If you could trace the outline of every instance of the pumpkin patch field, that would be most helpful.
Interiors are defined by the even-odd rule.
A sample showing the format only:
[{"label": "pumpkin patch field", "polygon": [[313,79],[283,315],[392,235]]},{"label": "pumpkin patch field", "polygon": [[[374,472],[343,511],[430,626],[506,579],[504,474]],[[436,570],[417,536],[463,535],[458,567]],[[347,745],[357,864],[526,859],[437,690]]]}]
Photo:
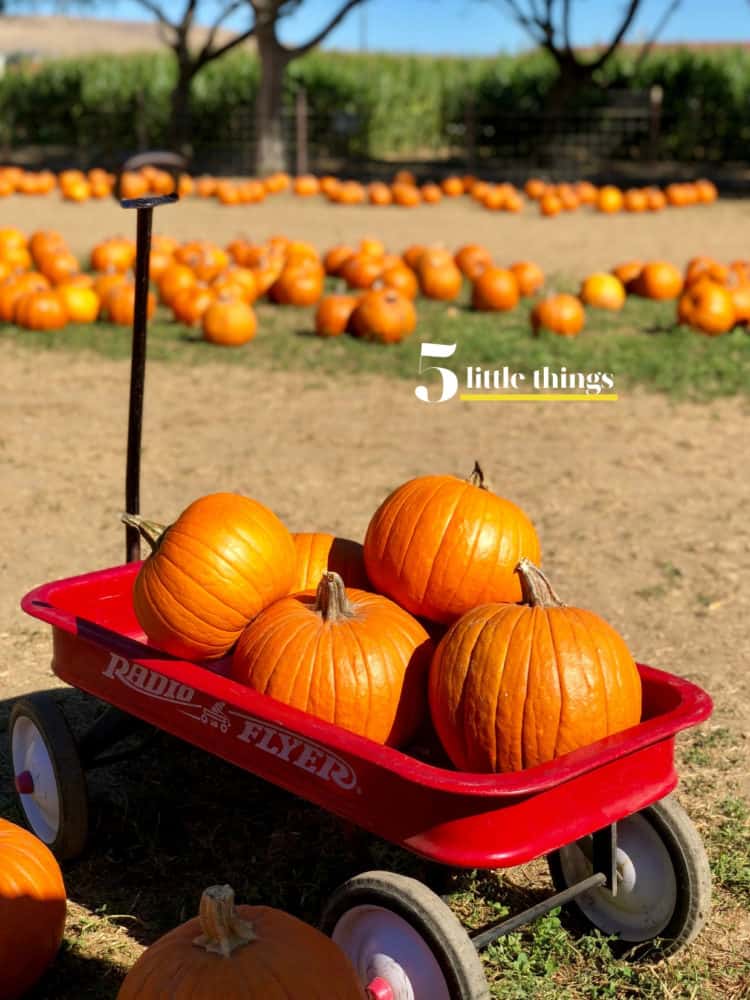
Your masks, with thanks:
[{"label": "pumpkin patch field", "polygon": [[[494,492],[516,506],[519,558],[542,564],[544,579],[527,563],[523,581],[502,573],[502,600],[513,601],[550,581],[570,608],[588,609],[619,634],[634,658],[701,684],[716,702],[711,720],[677,738],[678,796],[704,839],[713,877],[713,914],[697,941],[667,962],[632,964],[615,956],[608,941],[558,910],[492,945],[482,956],[493,999],[747,1000],[750,980],[750,678],[748,671],[750,536],[745,462],[750,424],[750,332],[736,317],[727,332],[697,330],[698,316],[721,317],[724,271],[707,278],[694,263],[688,298],[668,289],[700,255],[723,267],[750,257],[746,239],[750,204],[723,199],[661,212],[563,211],[551,220],[529,203],[519,212],[499,212],[451,195],[413,208],[344,204],[283,192],[258,204],[225,206],[197,197],[157,210],[154,230],[181,243],[210,241],[220,248],[282,236],[320,252],[363,241],[397,255],[418,244],[432,249],[416,280],[435,295],[410,297],[407,274],[393,302],[358,301],[361,293],[330,273],[319,281],[335,296],[315,333],[319,295],[298,306],[258,298],[243,303],[253,316],[214,312],[207,330],[176,321],[155,282],[145,392],[141,510],[169,525],[198,498],[235,493],[252,498],[279,562],[265,575],[263,605],[249,589],[222,652],[242,636],[233,656],[234,677],[275,683],[266,636],[301,647],[318,642],[319,621],[284,595],[316,578],[313,531],[365,543],[336,552],[347,595],[334,579],[318,590],[315,607],[336,622],[359,603],[398,634],[409,655],[425,638],[413,614],[448,623],[466,608],[410,596],[440,574],[422,566],[418,583],[408,577],[399,538],[388,537],[390,506],[404,508],[398,489],[411,483],[414,521],[426,516],[432,476],[486,476]],[[113,1000],[145,948],[197,915],[205,887],[232,885],[239,905],[277,907],[314,925],[332,889],[358,871],[389,868],[435,885],[465,925],[475,929],[548,895],[551,879],[542,861],[505,871],[438,872],[429,864],[183,742],[162,734],[139,755],[89,773],[91,841],[82,859],[62,865],[68,900],[63,945],[29,1000]],[[118,564],[124,557],[123,505],[130,339],[127,322],[85,321],[86,297],[68,293],[80,316],[53,330],[0,323],[3,384],[0,430],[2,537],[0,587],[0,817],[18,823],[4,735],[13,700],[30,691],[50,691],[78,732],[92,721],[92,705],[50,672],[50,629],[18,610],[20,596],[42,582]],[[608,404],[425,402],[419,399],[419,343],[457,343],[456,366],[613,372],[619,400]],[[3,227],[60,232],[74,258],[87,266],[93,246],[119,234],[132,238],[136,219],[107,199],[90,203],[11,195],[3,200]],[[447,752],[462,761],[461,714],[445,700],[440,722]],[[203,289],[218,277],[208,268],[188,306],[215,310],[227,301]],[[477,619],[476,628],[514,630],[516,608]],[[567,296],[562,312],[569,336],[556,335],[548,294]],[[139,977],[151,966],[143,959],[124,994],[147,998]],[[134,597],[145,623],[154,594],[152,581]],[[360,712],[349,716],[383,743],[391,737]],[[412,332],[396,336],[386,307],[396,306]],[[629,274],[615,269],[636,260],[671,264]],[[368,578],[401,607],[365,593]],[[167,620],[160,610],[147,625],[156,633]],[[153,558],[174,558],[163,538]],[[479,584],[468,609],[486,600]],[[274,935],[304,934],[280,924]],[[188,947],[188,929],[170,941]],[[453,254],[471,242],[482,252]],[[494,749],[514,760],[517,747]]]}]

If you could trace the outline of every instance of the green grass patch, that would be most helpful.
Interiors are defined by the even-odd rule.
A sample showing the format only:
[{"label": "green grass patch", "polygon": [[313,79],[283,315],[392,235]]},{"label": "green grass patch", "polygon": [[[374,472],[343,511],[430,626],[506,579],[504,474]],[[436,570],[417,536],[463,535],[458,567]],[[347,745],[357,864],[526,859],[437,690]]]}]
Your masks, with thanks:
[{"label": "green grass patch", "polygon": [[[612,373],[616,391],[631,390],[638,385],[680,399],[702,400],[750,393],[750,336],[741,328],[720,337],[708,337],[674,324],[674,303],[657,303],[630,297],[620,314],[589,309],[586,329],[577,338],[569,339],[543,333],[537,339],[530,335],[528,303],[507,314],[476,314],[469,309],[466,300],[451,305],[422,300],[418,303],[419,325],[414,336],[402,344],[385,346],[346,336],[328,339],[312,335],[314,311],[258,304],[259,332],[254,341],[240,348],[221,348],[202,342],[199,330],[191,330],[171,320],[166,310],[160,309],[149,327],[149,358],[192,365],[213,362],[341,376],[377,373],[429,386],[432,398],[439,393],[439,378],[429,372],[423,377],[419,375],[420,341],[457,345],[454,356],[439,363],[457,372],[460,390],[466,388],[466,369],[472,366],[523,372],[529,387],[532,372],[547,366],[553,371]],[[53,333],[38,333],[4,325],[0,337],[39,350],[89,350],[110,358],[127,358],[130,352],[129,330],[99,322],[92,326],[69,326]]]}]

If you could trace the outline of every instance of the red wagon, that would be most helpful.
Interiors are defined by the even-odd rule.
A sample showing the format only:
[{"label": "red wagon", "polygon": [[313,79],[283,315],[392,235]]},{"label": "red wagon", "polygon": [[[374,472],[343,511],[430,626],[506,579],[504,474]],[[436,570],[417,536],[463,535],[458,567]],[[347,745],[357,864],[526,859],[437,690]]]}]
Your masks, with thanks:
[{"label": "red wagon", "polygon": [[[9,730],[16,791],[28,824],[62,859],[78,855],[84,847],[87,830],[86,768],[101,763],[101,753],[124,736],[140,720],[192,743],[423,857],[450,867],[491,869],[511,866],[546,855],[557,892],[528,910],[469,935],[440,897],[418,881],[388,872],[369,872],[351,879],[333,894],[322,917],[322,926],[350,956],[372,1000],[477,1000],[490,996],[477,950],[552,908],[571,902],[591,925],[620,939],[623,948],[669,954],[693,938],[705,921],[710,901],[710,875],[703,845],[689,818],[669,794],[678,782],[673,760],[676,733],[709,717],[712,700],[698,686],[641,664],[644,716],[638,725],[543,765],[508,775],[461,773],[377,744],[286,706],[227,678],[226,663],[201,664],[180,660],[149,645],[133,613],[132,586],[140,564],[132,560],[124,565],[40,586],[23,598],[24,611],[52,625],[55,674],[110,706],[90,731],[76,742],[59,708],[46,696],[33,695],[14,704]],[[145,329],[145,314],[134,330],[134,364],[127,486],[129,511],[138,510],[138,465]],[[147,275],[150,211],[161,199],[139,200],[139,273]],[[129,559],[138,552],[129,535]]]}]

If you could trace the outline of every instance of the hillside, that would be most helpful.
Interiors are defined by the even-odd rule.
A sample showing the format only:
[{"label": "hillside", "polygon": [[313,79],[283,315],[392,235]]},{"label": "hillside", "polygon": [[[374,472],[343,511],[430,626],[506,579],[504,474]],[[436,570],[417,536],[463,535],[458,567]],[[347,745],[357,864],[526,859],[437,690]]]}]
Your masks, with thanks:
[{"label": "hillside", "polygon": [[[7,16],[0,17],[0,55],[7,57],[15,53],[32,54],[45,58],[107,52],[122,53],[163,49],[156,22],[72,17],[60,15],[40,16]],[[194,43],[198,46],[205,40],[206,28],[195,28]],[[233,33],[221,30],[217,35],[218,42],[227,41]]]}]

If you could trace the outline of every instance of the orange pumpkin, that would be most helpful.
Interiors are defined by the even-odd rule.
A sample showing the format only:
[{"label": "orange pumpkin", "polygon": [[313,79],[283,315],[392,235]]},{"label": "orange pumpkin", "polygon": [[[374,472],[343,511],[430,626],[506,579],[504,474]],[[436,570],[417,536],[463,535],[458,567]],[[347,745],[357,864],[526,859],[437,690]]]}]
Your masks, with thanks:
[{"label": "orange pumpkin", "polygon": [[121,986],[116,1000],[146,1000],[150,997],[188,996],[193,1000],[286,1000],[299,997],[308,1000],[363,1000],[364,993],[356,972],[344,953],[330,938],[291,915],[265,906],[234,905],[234,893],[229,885],[208,887],[202,894],[199,915],[167,933],[142,953]]},{"label": "orange pumpkin", "polygon": [[444,179],[440,185],[443,192],[447,197],[458,197],[464,193],[464,185],[462,179],[454,176],[451,176]]},{"label": "orange pumpkin", "polygon": [[521,297],[528,297],[533,295],[541,289],[544,284],[545,278],[544,271],[535,263],[531,261],[520,261],[512,264],[509,269],[515,277],[517,282]]},{"label": "orange pumpkin", "polygon": [[585,312],[580,299],[567,293],[558,293],[547,296],[535,305],[531,314],[531,324],[534,335],[538,335],[539,329],[545,329],[558,335],[570,337],[578,335],[585,325]]},{"label": "orange pumpkin", "polygon": [[617,266],[612,270],[612,274],[619,280],[628,292],[633,291],[636,282],[644,266],[642,260],[634,259]]},{"label": "orange pumpkin", "polygon": [[623,199],[623,204],[626,211],[634,213],[640,213],[645,212],[649,206],[648,196],[642,189],[632,188],[625,191]]},{"label": "orange pumpkin", "polygon": [[[127,283],[112,289],[102,304],[103,310],[111,322],[123,326],[133,326],[135,310],[135,286]],[[147,295],[146,311],[148,319],[152,317],[156,309],[156,298],[150,290]]]},{"label": "orange pumpkin", "polygon": [[315,331],[318,336],[325,337],[337,336],[343,334],[348,328],[352,314],[357,305],[359,300],[357,296],[338,294],[332,294],[323,297],[318,306],[315,317]]},{"label": "orange pumpkin", "polygon": [[342,266],[339,273],[341,278],[345,281],[350,288],[359,289],[366,289],[372,286],[382,273],[383,267],[382,258],[360,253],[356,253],[347,259]]},{"label": "orange pumpkin", "polygon": [[394,183],[391,189],[394,203],[399,206],[404,207],[413,207],[417,205],[421,202],[421,195],[419,189],[414,185],[406,183]]},{"label": "orange pumpkin", "polygon": [[622,210],[624,203],[624,199],[622,191],[614,185],[605,185],[599,189],[597,200],[597,207],[600,212],[607,214],[613,214]]},{"label": "orange pumpkin", "polygon": [[489,601],[519,601],[522,592],[513,568],[524,556],[538,562],[540,555],[539,541],[531,521],[517,505],[491,492],[477,463],[470,478],[464,481],[453,476],[429,475],[411,480],[399,487],[384,500],[369,523],[364,544],[365,567],[374,587],[414,614],[437,622],[450,623],[476,605]]},{"label": "orange pumpkin", "polygon": [[353,256],[355,252],[353,248],[345,244],[338,244],[327,251],[323,259],[324,268],[328,275],[338,275],[346,261]]},{"label": "orange pumpkin", "polygon": [[270,289],[270,296],[274,302],[284,305],[289,305],[301,307],[314,305],[319,301],[323,293],[325,276],[322,266],[312,261],[301,261],[286,266]]},{"label": "orange pumpkin", "polygon": [[707,279],[703,279],[690,286],[681,297],[678,303],[678,322],[687,324],[703,333],[713,336],[728,332],[736,323],[736,312],[731,292],[726,288]]},{"label": "orange pumpkin", "polygon": [[158,282],[159,298],[163,304],[171,306],[175,296],[182,289],[195,286],[199,281],[191,268],[174,260],[163,272]]},{"label": "orange pumpkin", "polygon": [[416,298],[419,292],[419,282],[415,273],[405,264],[401,262],[384,268],[379,280],[385,287],[395,289],[403,295],[412,300]]},{"label": "orange pumpkin", "polygon": [[422,294],[428,298],[444,301],[452,301],[459,296],[462,286],[462,274],[453,261],[452,255],[446,251],[436,250],[426,250],[420,257],[417,273]]},{"label": "orange pumpkin", "polygon": [[619,311],[625,303],[626,297],[626,291],[621,281],[615,276],[610,274],[597,272],[587,277],[582,284],[579,294],[580,299],[586,304],[594,307],[614,311]]},{"label": "orange pumpkin", "polygon": [[739,324],[746,325],[750,324],[750,282],[745,281],[728,285],[727,288],[731,296],[734,309],[734,314],[735,324]]},{"label": "orange pumpkin", "polygon": [[474,309],[485,311],[506,311],[515,308],[519,300],[519,291],[518,282],[513,272],[507,269],[492,266],[486,268],[479,276],[474,283],[472,291],[472,305]]},{"label": "orange pumpkin", "polygon": [[548,190],[543,194],[538,203],[540,214],[549,217],[553,217],[557,215],[563,210],[563,206],[561,200],[554,191]]},{"label": "orange pumpkin", "polygon": [[210,343],[222,346],[241,346],[254,338],[257,331],[257,319],[252,306],[240,299],[219,298],[209,304],[202,314],[201,321],[203,338]]},{"label": "orange pumpkin", "polygon": [[138,516],[123,515],[124,522],[138,528],[154,550],[143,564],[136,579],[133,594],[136,617],[149,638],[157,647],[187,659],[221,657],[232,647],[246,624],[268,605],[290,592],[296,569],[296,554],[291,534],[272,511],[253,499],[230,493],[216,493],[195,500],[167,529]]},{"label": "orange pumpkin", "polygon": [[422,200],[428,204],[438,204],[442,199],[443,193],[438,185],[433,183],[425,183],[420,189]]},{"label": "orange pumpkin", "polygon": [[320,184],[315,176],[308,174],[297,176],[293,183],[293,190],[296,195],[306,197],[317,195],[320,191]]},{"label": "orange pumpkin", "polygon": [[56,290],[41,290],[24,293],[19,299],[15,307],[14,320],[19,326],[34,330],[50,330],[62,328],[67,324],[69,317],[63,300]]},{"label": "orange pumpkin", "polygon": [[76,323],[90,323],[95,322],[99,314],[100,302],[99,297],[92,288],[74,284],[62,284],[57,287],[56,291],[63,303],[70,321]]},{"label": "orange pumpkin", "polygon": [[484,246],[474,243],[469,243],[462,246],[455,252],[454,259],[456,265],[464,276],[471,282],[475,282],[481,273],[493,264],[492,254]]},{"label": "orange pumpkin", "polygon": [[59,284],[67,281],[70,277],[80,271],[80,265],[78,260],[70,251],[59,249],[40,257],[38,265],[39,271],[54,284]]},{"label": "orange pumpkin", "polygon": [[20,299],[29,292],[46,289],[50,287],[47,279],[42,275],[36,272],[26,272],[26,273],[8,278],[0,288],[0,319],[6,322],[14,322],[16,307]]},{"label": "orange pumpkin", "polygon": [[307,590],[315,590],[323,574],[330,571],[340,575],[346,587],[352,587],[364,590],[371,589],[364,565],[363,546],[355,541],[320,532],[302,532],[292,534],[297,555],[296,576],[290,592],[295,593]]},{"label": "orange pumpkin", "polygon": [[432,642],[422,624],[384,596],[354,589],[346,590],[339,574],[325,571],[315,592],[300,593],[277,601],[256,617],[241,634],[232,658],[231,678],[291,706],[382,744],[401,747],[413,737],[424,716],[426,671],[432,651]]},{"label": "orange pumpkin", "polygon": [[532,200],[539,201],[542,197],[547,189],[547,184],[542,179],[533,177],[527,180],[524,185],[524,190],[527,196]]},{"label": "orange pumpkin", "polygon": [[640,296],[655,300],[668,300],[678,298],[683,288],[683,279],[679,269],[669,262],[656,260],[646,263],[633,283],[633,291]]},{"label": "orange pumpkin", "polygon": [[206,285],[199,284],[178,291],[172,301],[172,310],[176,320],[188,326],[193,326],[200,322],[205,312],[216,300],[216,292]]},{"label": "orange pumpkin", "polygon": [[57,862],[48,847],[29,832],[0,817],[0,971],[0,1000],[15,1000],[24,996],[40,978],[55,957],[62,941],[66,916],[66,893],[62,875]]},{"label": "orange pumpkin", "polygon": [[533,767],[639,723],[642,703],[640,675],[623,639],[609,624],[591,611],[563,606],[543,573],[526,558],[516,568],[522,592],[523,606],[493,603],[474,608],[452,625],[439,643],[430,667],[429,700],[433,723],[445,751],[458,769],[470,772],[511,772]]},{"label": "orange pumpkin", "polygon": [[404,250],[402,257],[404,261],[412,270],[417,271],[421,257],[427,248],[425,245],[419,244],[412,244]]},{"label": "orange pumpkin", "polygon": [[369,202],[373,205],[380,206],[384,206],[392,204],[393,200],[393,195],[388,185],[382,182],[372,182],[367,189],[367,194]]},{"label": "orange pumpkin", "polygon": [[396,343],[411,335],[416,327],[417,318],[415,309],[412,301],[394,289],[373,289],[363,294],[351,316],[351,327],[354,334],[363,339],[377,341],[381,343]]}]

